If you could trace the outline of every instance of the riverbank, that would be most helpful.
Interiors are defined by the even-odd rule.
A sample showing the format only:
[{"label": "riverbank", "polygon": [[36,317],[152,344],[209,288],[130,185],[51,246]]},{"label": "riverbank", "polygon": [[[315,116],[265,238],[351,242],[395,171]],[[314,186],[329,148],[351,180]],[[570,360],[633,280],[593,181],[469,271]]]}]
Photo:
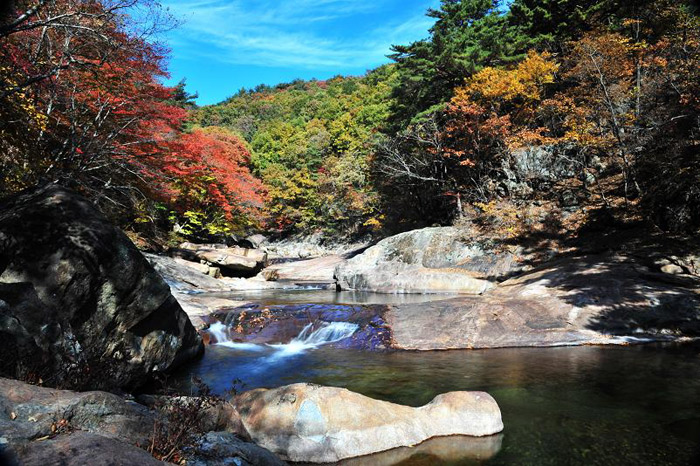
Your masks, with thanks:
[{"label": "riverbank", "polygon": [[[213,279],[201,276],[202,283],[188,282],[176,265],[160,269],[173,285],[173,290],[201,329],[216,320],[205,316],[244,312],[251,316],[279,303],[273,298],[305,288],[333,288],[350,293],[376,293],[368,302],[385,305],[371,312],[387,326],[389,348],[404,350],[472,349],[516,346],[551,346],[641,343],[655,341],[682,341],[700,336],[700,258],[688,241],[649,239],[635,242],[627,231],[624,242],[609,241],[605,247],[596,247],[595,237],[554,258],[520,247],[504,251],[499,245],[467,237],[461,229],[444,227],[411,231],[385,239],[372,246],[344,255],[332,255],[269,266],[253,279]],[[286,310],[278,306],[259,320],[260,329],[284,317]],[[416,303],[402,302],[397,296],[426,296]],[[307,304],[330,303],[332,298],[310,297]],[[351,296],[336,294],[336,304],[347,304]],[[276,281],[264,280],[267,270],[276,272]],[[249,336],[238,333],[232,337],[245,341]],[[277,342],[291,336],[282,331]],[[315,314],[304,322],[322,319]],[[156,262],[168,259],[151,257]]]},{"label": "riverbank", "polygon": [[[0,283],[4,341],[2,370],[23,382],[4,379],[3,445],[22,461],[37,462],[68,448],[76,449],[66,464],[79,464],[84,451],[100,447],[106,454],[123,448],[123,463],[146,457],[172,461],[179,457],[214,465],[221,455],[255,458],[250,464],[279,464],[279,457],[303,461],[333,461],[370,454],[443,435],[488,435],[496,433],[494,402],[483,413],[473,406],[473,395],[452,394],[475,388],[456,383],[457,390],[448,389],[443,375],[430,373],[442,353],[429,350],[616,344],[691,340],[699,334],[697,256],[639,247],[602,252],[580,251],[536,264],[525,255],[500,251],[495,246],[472,240],[455,229],[435,228],[408,232],[349,253],[290,262],[279,259],[274,275],[266,264],[266,251],[191,245],[182,248],[236,269],[252,257],[249,267],[263,267],[254,278],[216,277],[211,262],[142,254],[81,197],[55,186],[8,199],[0,210],[4,262]],[[409,434],[401,419],[418,415],[399,404],[388,405],[360,395],[382,395],[360,384],[357,393],[305,386],[297,395],[293,384],[308,378],[303,369],[320,354],[342,366],[345,356],[365,364],[370,356],[382,361],[406,357],[441,388],[434,395],[445,394],[449,409],[426,406],[432,424]],[[227,384],[203,376],[221,395],[237,377],[247,391],[272,382],[271,398],[243,392],[228,398],[212,397],[205,387],[199,396],[182,397],[194,387],[180,384],[181,394],[143,394],[151,383],[176,375],[188,379],[216,359]],[[380,405],[392,412],[372,431],[350,435],[357,429],[331,414],[344,409],[356,412],[353,403],[372,413]],[[467,410],[477,430],[446,431],[440,427],[451,414]],[[316,445],[282,441],[297,431],[302,438],[324,440]],[[390,443],[365,442],[387,429],[394,429]],[[283,399],[291,405],[283,423],[274,405]],[[181,428],[188,440],[171,445],[168,439]],[[410,396],[406,404],[414,407],[431,401]],[[24,382],[73,389],[59,390],[29,385]],[[361,291],[335,291],[357,283]],[[248,438],[276,453],[278,457],[249,442]],[[416,382],[411,377],[401,383],[411,388]],[[423,350],[428,359],[406,350]],[[315,398],[316,389],[329,394]]]},{"label": "riverbank", "polygon": [[373,398],[410,406],[422,406],[438,394],[452,391],[486,391],[499,403],[505,428],[502,434],[484,438],[456,437],[438,438],[416,447],[401,449],[338,463],[342,465],[401,466],[409,462],[434,466],[468,465],[511,466],[515,464],[527,466],[557,465],[586,466],[593,464],[680,466],[695,464],[700,456],[700,402],[696,394],[700,391],[700,348],[697,343],[652,343],[632,346],[588,346],[545,348],[509,348],[478,350],[368,352],[361,350],[323,346],[287,358],[276,358],[273,349],[262,352],[236,350],[216,345],[209,347],[205,357],[190,368],[183,378],[198,376],[216,390],[228,390],[232,376],[240,379],[239,387],[245,390],[303,382],[344,388]]}]

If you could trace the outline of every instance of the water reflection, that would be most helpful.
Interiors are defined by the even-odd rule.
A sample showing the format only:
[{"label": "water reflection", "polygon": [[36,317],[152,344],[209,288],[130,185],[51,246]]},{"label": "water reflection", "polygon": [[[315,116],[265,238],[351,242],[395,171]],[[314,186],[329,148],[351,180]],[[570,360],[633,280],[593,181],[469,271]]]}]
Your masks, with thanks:
[{"label": "water reflection", "polygon": [[495,456],[501,449],[503,438],[502,434],[485,437],[451,436],[430,439],[416,446],[398,448],[375,454],[346,460],[336,463],[339,466],[428,466],[446,463],[472,464],[476,465]]},{"label": "water reflection", "polygon": [[[505,428],[500,451],[489,457],[476,458],[468,453],[459,459],[414,447],[378,455],[375,462],[350,464],[423,465],[583,465],[689,465],[699,458],[700,430],[700,345],[654,345],[630,347],[589,347],[464,351],[375,353],[322,347],[264,367],[258,363],[260,354],[210,346],[204,358],[182,375],[183,384],[194,373],[221,393],[229,388],[232,379],[242,379],[246,388],[273,387],[299,382],[309,382],[342,387],[379,399],[414,406],[426,404],[437,394],[455,390],[483,390],[489,392],[501,406]],[[442,439],[424,446],[442,445]],[[448,437],[443,444],[451,448]],[[371,461],[367,458],[354,461]]]},{"label": "water reflection", "polygon": [[209,296],[222,297],[235,301],[254,302],[263,305],[288,304],[303,304],[310,303],[331,305],[332,304],[360,305],[369,304],[403,304],[422,303],[453,298],[457,295],[447,293],[437,294],[390,294],[356,291],[346,291],[338,292],[327,290],[312,289],[308,290],[266,289],[268,290],[250,290],[242,291],[205,293]]}]

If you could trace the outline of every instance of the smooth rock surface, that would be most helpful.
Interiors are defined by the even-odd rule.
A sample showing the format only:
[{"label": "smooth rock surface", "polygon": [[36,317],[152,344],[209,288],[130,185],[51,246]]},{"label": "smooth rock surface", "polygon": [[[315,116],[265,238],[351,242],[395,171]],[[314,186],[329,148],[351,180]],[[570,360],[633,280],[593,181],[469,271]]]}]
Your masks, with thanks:
[{"label": "smooth rock surface", "polygon": [[41,441],[33,442],[23,446],[15,453],[19,461],[18,466],[47,466],[51,465],[70,466],[164,466],[172,463],[165,463],[157,460],[146,451],[133,445],[126,444],[110,438],[86,432],[77,431]]},{"label": "smooth rock surface", "polygon": [[47,385],[86,389],[130,389],[146,383],[154,374],[168,371],[200,354],[203,349],[201,339],[164,281],[126,236],[109,222],[87,199],[54,184],[12,196],[0,202],[0,375],[41,379]]},{"label": "smooth rock surface", "polygon": [[364,238],[357,241],[349,242],[345,240],[327,237],[320,233],[316,233],[309,235],[292,237],[281,240],[268,240],[262,243],[259,247],[266,251],[271,259],[308,259],[334,255],[338,256],[347,255],[358,249],[366,247],[369,244],[370,238]]},{"label": "smooth rock surface", "polygon": [[394,305],[384,316],[392,332],[392,346],[398,349],[419,350],[596,344],[620,344],[700,335],[700,280],[672,276],[653,270],[631,257],[622,255],[596,255],[553,261],[535,271],[505,282],[481,297],[465,297],[417,305]]},{"label": "smooth rock surface", "polygon": [[276,271],[278,280],[282,280],[306,282],[311,282],[330,283],[334,282],[334,276],[336,267],[342,263],[346,258],[342,255],[329,255],[312,259],[286,262],[272,265],[265,269],[265,271]]},{"label": "smooth rock surface", "polygon": [[230,292],[232,288],[228,280],[217,279],[199,272],[187,265],[183,264],[184,260],[146,253],[144,255],[157,271],[169,285],[172,293],[189,317],[195,328],[200,329],[207,325],[203,319],[213,312],[221,309],[239,306],[246,303],[211,294]]},{"label": "smooth rock surface", "polygon": [[462,232],[456,227],[437,227],[411,231],[384,239],[364,252],[338,265],[335,272],[339,288],[346,290],[361,290],[388,293],[433,293],[446,292],[472,294],[481,294],[492,287],[492,281],[506,276],[519,268],[517,262],[512,254],[494,252],[472,240],[466,240]]},{"label": "smooth rock surface", "polygon": [[307,384],[296,384],[271,390],[259,389],[240,394],[234,401],[244,425],[255,442],[293,462],[327,463],[420,443],[432,437],[455,435],[486,436],[500,432],[503,428],[500,410],[494,399],[484,392],[452,392],[440,395],[423,407],[415,408],[372,399],[345,389]]},{"label": "smooth rock surface", "polygon": [[183,260],[166,256],[144,253],[146,257],[156,270],[169,285],[173,294],[197,329],[208,326],[206,317],[215,312],[239,307],[249,302],[232,299],[227,295],[232,291],[251,290],[259,290],[279,288],[290,285],[267,281],[262,277],[247,278],[233,278],[225,277],[217,279],[199,272],[185,264]]},{"label": "smooth rock surface", "polygon": [[267,238],[264,235],[260,234],[249,235],[246,239],[254,248],[259,249],[267,242]]},{"label": "smooth rock surface", "polygon": [[0,378],[0,433],[12,445],[20,445],[52,434],[52,426],[62,420],[66,420],[70,428],[90,432],[131,444],[146,444],[151,433],[156,416],[145,406],[131,401],[127,401],[116,395],[100,391],[78,392],[40,387],[9,379]]}]

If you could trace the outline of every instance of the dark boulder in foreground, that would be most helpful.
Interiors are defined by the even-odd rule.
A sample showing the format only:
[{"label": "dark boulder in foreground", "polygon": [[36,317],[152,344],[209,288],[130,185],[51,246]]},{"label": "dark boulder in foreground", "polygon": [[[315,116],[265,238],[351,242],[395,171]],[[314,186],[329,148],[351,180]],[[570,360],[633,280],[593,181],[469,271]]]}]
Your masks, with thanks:
[{"label": "dark boulder in foreground", "polygon": [[165,372],[200,354],[203,349],[201,340],[185,313],[172,295],[168,286],[126,236],[109,222],[87,199],[58,186],[51,185],[18,194],[0,202],[0,375],[42,382],[46,385],[80,389],[131,389],[145,383],[156,373]]},{"label": "dark boulder in foreground", "polygon": [[[0,378],[0,464],[19,465],[111,466],[154,465],[172,464],[156,460],[145,450],[151,443],[156,422],[170,422],[162,412],[110,393],[95,391],[82,393],[38,387],[14,380]],[[244,439],[236,426],[242,425],[238,414],[230,404],[223,401],[197,414],[206,420],[206,429],[213,429],[191,443],[181,445],[187,452],[187,464],[200,465],[280,466],[285,464],[272,453]],[[181,398],[169,398],[172,404]]]}]

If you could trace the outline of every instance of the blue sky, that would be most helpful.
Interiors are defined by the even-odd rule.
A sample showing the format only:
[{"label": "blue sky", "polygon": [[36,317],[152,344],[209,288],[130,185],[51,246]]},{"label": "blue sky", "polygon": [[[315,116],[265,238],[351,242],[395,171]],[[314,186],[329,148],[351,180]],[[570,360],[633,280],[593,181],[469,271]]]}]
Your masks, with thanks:
[{"label": "blue sky", "polygon": [[172,76],[171,84],[187,77],[188,91],[199,93],[198,103],[205,104],[220,102],[243,87],[250,88],[262,83],[275,84],[296,79],[326,79],[335,75],[359,75],[390,60],[386,58],[392,44],[406,44],[426,37],[433,20],[425,16],[426,9],[439,5],[439,0],[293,0],[283,1],[261,0],[163,0],[162,2],[183,24],[167,34],[167,40],[172,50],[169,68]]}]

